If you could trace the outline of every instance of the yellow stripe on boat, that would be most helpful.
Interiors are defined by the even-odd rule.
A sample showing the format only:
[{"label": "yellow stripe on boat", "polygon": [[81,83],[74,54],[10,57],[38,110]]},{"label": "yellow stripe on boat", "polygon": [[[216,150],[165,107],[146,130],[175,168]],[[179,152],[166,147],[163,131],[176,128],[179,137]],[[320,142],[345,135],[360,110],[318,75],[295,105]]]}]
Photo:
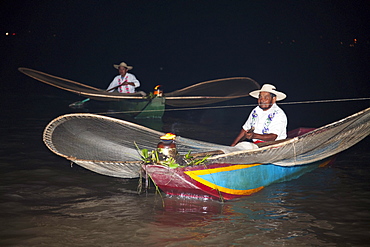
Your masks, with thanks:
[{"label": "yellow stripe on boat", "polygon": [[237,195],[249,195],[259,191],[263,189],[265,187],[263,186],[257,188],[245,190],[239,190],[222,187],[208,181],[204,179],[199,177],[199,176],[204,175],[210,175],[214,173],[237,170],[258,166],[262,164],[249,164],[247,165],[236,165],[217,168],[210,169],[206,169],[194,171],[185,171],[184,173],[186,174],[198,182],[218,191],[230,194]]}]

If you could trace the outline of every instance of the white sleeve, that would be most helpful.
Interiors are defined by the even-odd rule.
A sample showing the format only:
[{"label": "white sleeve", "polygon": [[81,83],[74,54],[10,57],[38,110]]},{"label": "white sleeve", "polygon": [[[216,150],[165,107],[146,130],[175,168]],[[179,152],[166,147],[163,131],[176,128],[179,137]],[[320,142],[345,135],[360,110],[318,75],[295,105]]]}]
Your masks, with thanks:
[{"label": "white sleeve", "polygon": [[251,125],[252,114],[254,110],[252,110],[248,118],[242,127],[243,129],[247,131],[247,130],[251,129],[252,126]]},{"label": "white sleeve", "polygon": [[139,87],[140,85],[140,83],[138,79],[132,74],[130,74],[130,78],[131,77],[129,81],[129,82],[133,82],[135,86],[135,88]]},{"label": "white sleeve", "polygon": [[115,77],[112,81],[107,88],[108,93],[109,92],[113,92],[115,90],[108,90],[113,88],[117,86],[118,86],[118,80],[115,79],[118,77]]}]

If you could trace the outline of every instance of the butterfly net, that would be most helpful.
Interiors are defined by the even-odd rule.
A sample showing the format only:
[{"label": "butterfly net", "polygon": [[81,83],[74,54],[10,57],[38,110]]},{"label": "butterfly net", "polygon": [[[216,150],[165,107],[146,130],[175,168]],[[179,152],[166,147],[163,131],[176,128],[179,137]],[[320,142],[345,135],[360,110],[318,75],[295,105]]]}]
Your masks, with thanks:
[{"label": "butterfly net", "polygon": [[247,97],[251,91],[256,90],[260,88],[259,84],[252,79],[247,77],[234,77],[232,78],[226,78],[214,80],[198,83],[188,87],[178,90],[164,94],[166,98],[166,104],[168,105],[177,107],[190,106],[207,105],[205,104],[215,103],[242,97]]},{"label": "butterfly net", "polygon": [[143,97],[142,93],[135,93],[131,94],[119,93],[114,92],[112,93],[108,92],[105,90],[97,88],[84,84],[71,80],[52,75],[46,73],[31,69],[27,68],[18,68],[19,71],[28,76],[32,78],[47,84],[58,88],[64,90],[77,94],[81,96],[87,97],[98,100],[109,101],[117,101],[123,99],[142,99]]},{"label": "butterfly net", "polygon": [[[247,77],[233,77],[207,81],[198,83],[173,92],[164,92],[165,104],[177,107],[196,106],[210,104],[224,101],[242,97],[247,97],[251,91],[256,90],[260,88],[259,84],[252,79]],[[117,101],[125,99],[146,99],[147,94],[141,91],[140,92],[127,94],[127,93],[110,92],[71,80],[52,75],[28,68],[18,68],[19,71],[32,78],[47,84],[79,95],[97,100],[108,101]]]},{"label": "butterfly net", "polygon": [[[106,175],[124,178],[133,178],[139,176],[141,161],[139,149],[146,149],[150,151],[156,149],[159,137],[165,134],[127,121],[99,115],[79,113],[64,115],[59,117],[50,122],[44,131],[43,139],[48,148],[53,152],[71,161],[95,172]],[[239,150],[232,147],[176,136],[176,143],[177,149],[180,154],[193,153],[206,153],[218,151],[222,153],[208,158],[208,163],[252,164],[257,163],[271,163],[283,166],[290,166],[308,164],[328,157],[338,153],[352,146],[370,134],[370,108],[341,120],[309,132],[301,136],[296,137],[264,147],[251,150]]]}]

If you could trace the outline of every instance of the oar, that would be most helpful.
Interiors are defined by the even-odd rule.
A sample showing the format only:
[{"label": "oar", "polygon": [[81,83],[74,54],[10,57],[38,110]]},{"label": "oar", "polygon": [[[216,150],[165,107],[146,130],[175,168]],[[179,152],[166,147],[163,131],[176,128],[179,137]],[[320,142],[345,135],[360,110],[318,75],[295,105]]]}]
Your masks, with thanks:
[{"label": "oar", "polygon": [[89,101],[90,99],[91,98],[87,98],[81,101],[77,101],[73,103],[70,104],[69,107],[74,108],[81,108],[85,102]]},{"label": "oar", "polygon": [[[87,98],[81,101],[77,101],[75,102],[70,104],[69,107],[74,108],[81,108],[85,102],[89,101],[90,99],[91,98]],[[110,91],[115,89],[121,86],[122,86],[122,84],[117,86],[116,86],[105,91]]]},{"label": "oar", "polygon": [[136,117],[146,109],[152,101],[154,97],[159,97],[157,96],[162,97],[161,93],[164,93],[159,89],[161,86],[162,85],[158,85],[154,87],[154,96],[153,98],[148,98],[148,102],[147,103],[140,111],[135,114],[133,114],[134,119]]}]

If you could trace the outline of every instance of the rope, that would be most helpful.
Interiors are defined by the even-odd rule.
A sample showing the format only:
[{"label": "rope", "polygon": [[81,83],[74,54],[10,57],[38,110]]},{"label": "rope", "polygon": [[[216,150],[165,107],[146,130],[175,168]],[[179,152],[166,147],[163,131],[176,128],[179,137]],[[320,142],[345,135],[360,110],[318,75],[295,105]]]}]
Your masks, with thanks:
[{"label": "rope", "polygon": [[325,100],[308,101],[292,102],[283,102],[278,104],[301,104],[316,103],[320,103],[337,102],[353,101],[368,100],[370,99],[370,97],[367,98],[357,98],[345,99],[341,99]]},{"label": "rope", "polygon": [[[370,100],[370,96],[366,98],[358,98],[342,99],[322,100],[297,101],[295,102],[282,102],[278,104],[280,105],[285,105],[304,104],[321,103],[340,102],[353,101]],[[210,106],[196,107],[180,108],[170,109],[166,109],[164,110],[168,112],[171,111],[180,111],[193,110],[214,109],[235,108],[250,107],[254,107],[258,105],[259,104],[246,104],[244,105],[236,105],[216,106]],[[133,113],[142,112],[140,111],[120,111],[116,112],[106,112],[96,113],[101,115],[108,114],[116,114],[129,113]],[[144,112],[156,112],[160,110],[158,110],[147,110]]]}]

